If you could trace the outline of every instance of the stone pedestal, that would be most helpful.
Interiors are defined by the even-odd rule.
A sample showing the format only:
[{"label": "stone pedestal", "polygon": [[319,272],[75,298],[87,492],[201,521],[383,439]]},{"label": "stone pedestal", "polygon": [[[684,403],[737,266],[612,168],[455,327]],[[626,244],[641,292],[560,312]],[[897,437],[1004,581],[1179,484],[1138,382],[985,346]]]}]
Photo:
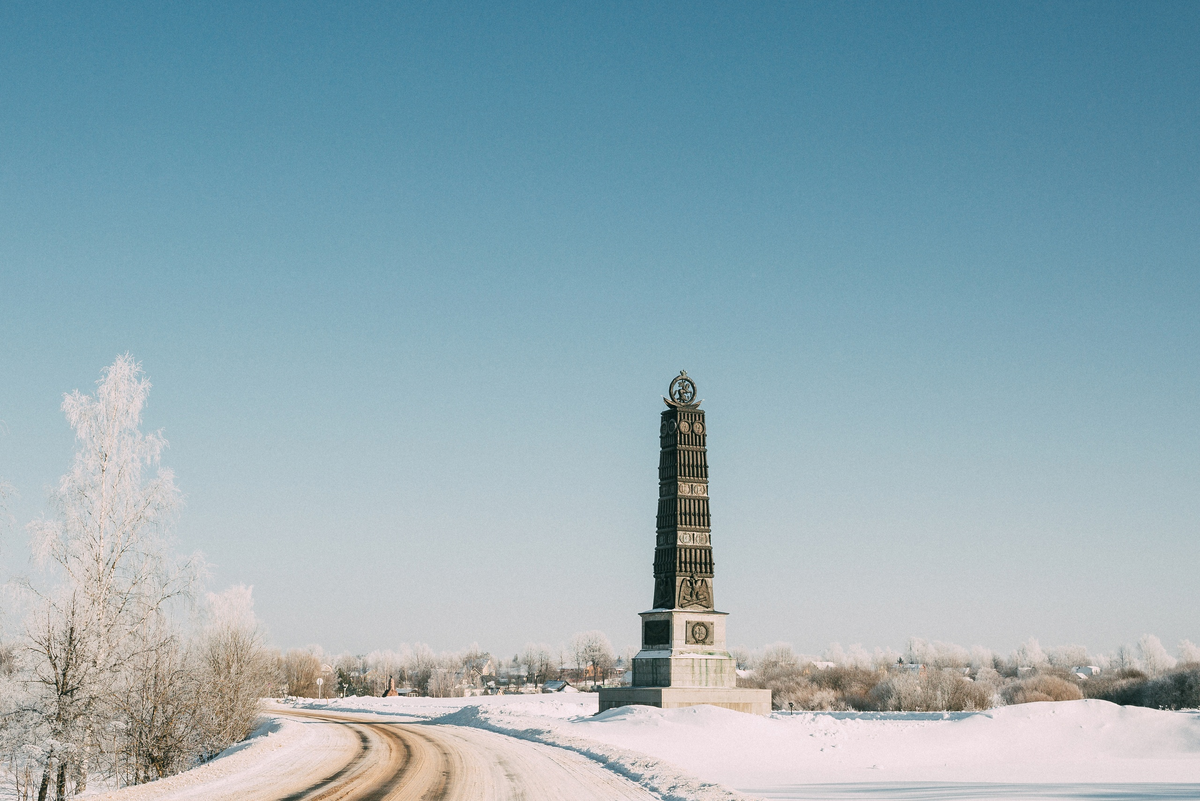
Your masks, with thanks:
[{"label": "stone pedestal", "polygon": [[657,609],[642,613],[642,648],[633,660],[633,678],[631,687],[600,689],[600,711],[631,704],[670,708],[707,704],[753,714],[769,714],[771,710],[771,690],[736,687],[736,663],[726,646],[725,631],[726,613],[706,610]]},{"label": "stone pedestal", "polygon": [[706,704],[751,714],[768,715],[771,711],[771,691],[766,689],[734,688],[657,688],[625,687],[621,688],[605,688],[600,691],[600,711],[628,705],[641,705],[669,709]]}]

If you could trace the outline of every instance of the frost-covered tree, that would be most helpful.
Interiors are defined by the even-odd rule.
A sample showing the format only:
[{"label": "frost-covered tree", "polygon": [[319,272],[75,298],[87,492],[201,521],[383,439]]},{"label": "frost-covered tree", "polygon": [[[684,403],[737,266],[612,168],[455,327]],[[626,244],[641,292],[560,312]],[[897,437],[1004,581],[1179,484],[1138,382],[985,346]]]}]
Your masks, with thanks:
[{"label": "frost-covered tree", "polygon": [[1141,661],[1134,648],[1122,643],[1108,660],[1108,666],[1111,670],[1118,671],[1133,671],[1142,669]]},{"label": "frost-covered tree", "polygon": [[202,685],[199,697],[203,727],[201,749],[203,755],[213,755],[248,736],[253,730],[258,714],[260,700],[270,692],[276,679],[273,655],[265,645],[263,631],[253,611],[252,588],[239,584],[219,594],[209,593],[206,600],[206,622],[196,642],[197,677]]},{"label": "frost-covered tree", "polygon": [[1200,646],[1195,645],[1189,640],[1185,639],[1180,642],[1178,648],[1178,663],[1191,665],[1200,664]]},{"label": "frost-covered tree", "polygon": [[412,680],[404,672],[405,653],[403,647],[401,652],[389,650],[376,650],[362,658],[359,670],[365,672],[361,680],[364,691],[371,695],[379,696],[386,692],[389,686],[389,679],[393,680],[399,685]]},{"label": "frost-covered tree", "polygon": [[527,643],[518,659],[525,671],[527,680],[533,684],[540,685],[556,676],[557,672],[553,652],[549,645],[537,643]]},{"label": "frost-covered tree", "polygon": [[139,364],[126,354],[103,371],[94,396],[71,392],[61,406],[75,434],[78,448],[71,466],[50,498],[56,515],[29,525],[34,556],[52,575],[49,587],[26,583],[35,605],[26,625],[32,682],[38,690],[38,709],[47,726],[44,770],[39,794],[44,797],[52,780],[58,799],[67,796],[71,778],[76,792],[86,788],[88,762],[110,735],[123,671],[143,655],[169,646],[171,635],[160,620],[170,599],[187,594],[196,571],[194,561],[175,564],[166,552],[165,533],[181,498],[171,470],[158,466],[166,441],[160,433],[143,434],[139,428],[150,385]]},{"label": "frost-covered tree", "polygon": [[992,650],[985,647],[976,645],[972,647],[970,651],[970,668],[977,673],[986,670],[995,671],[998,661],[997,656]]},{"label": "frost-covered tree", "polygon": [[1032,637],[1024,643],[1022,643],[1014,652],[1011,658],[1016,668],[1027,667],[1037,668],[1045,666],[1050,663],[1036,638]]},{"label": "frost-covered tree", "polygon": [[1091,658],[1085,646],[1075,645],[1053,647],[1046,649],[1046,656],[1052,667],[1068,670],[1078,666],[1083,666],[1091,664]]},{"label": "frost-covered tree", "polygon": [[588,676],[593,685],[604,682],[613,668],[615,657],[610,641],[603,632],[595,630],[578,633],[573,636],[569,646],[577,669],[584,675]]},{"label": "frost-covered tree", "polygon": [[964,647],[939,641],[929,642],[919,638],[910,638],[906,648],[905,661],[914,664],[923,664],[929,667],[941,668],[950,667],[967,667],[971,662],[970,654]]},{"label": "frost-covered tree", "polygon": [[420,695],[427,695],[429,690],[429,683],[433,675],[433,671],[439,667],[437,657],[428,645],[421,643],[417,643],[403,653],[403,669],[410,686]]},{"label": "frost-covered tree", "polygon": [[1143,670],[1151,676],[1158,676],[1174,668],[1177,662],[1167,651],[1157,636],[1147,634],[1140,638],[1137,644],[1138,654]]}]

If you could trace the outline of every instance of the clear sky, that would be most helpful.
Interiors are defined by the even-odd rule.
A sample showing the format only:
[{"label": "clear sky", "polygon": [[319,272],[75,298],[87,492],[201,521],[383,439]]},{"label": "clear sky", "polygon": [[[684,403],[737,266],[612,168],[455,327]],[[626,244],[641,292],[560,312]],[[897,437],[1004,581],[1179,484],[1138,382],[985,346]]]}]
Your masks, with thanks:
[{"label": "clear sky", "polygon": [[[58,407],[64,391],[88,389],[119,352],[131,351],[154,381],[146,425],[164,429],[187,505],[176,528],[180,548],[207,554],[214,588],[248,582],[275,643],[362,651],[420,640],[447,649],[475,642],[501,653],[596,627],[628,646],[651,599],[659,398],[681,367],[696,379],[709,419],[717,607],[731,612],[730,641],[751,647],[784,639],[811,653],[833,641],[901,647],[908,635],[1009,649],[1027,637],[1106,650],[1152,631],[1169,645],[1200,633],[1200,3],[692,4],[181,4],[5,2],[0,13],[0,474],[20,490],[19,522],[43,513],[46,490],[69,465],[73,438]],[[25,569],[23,533],[2,542],[9,570]]]}]

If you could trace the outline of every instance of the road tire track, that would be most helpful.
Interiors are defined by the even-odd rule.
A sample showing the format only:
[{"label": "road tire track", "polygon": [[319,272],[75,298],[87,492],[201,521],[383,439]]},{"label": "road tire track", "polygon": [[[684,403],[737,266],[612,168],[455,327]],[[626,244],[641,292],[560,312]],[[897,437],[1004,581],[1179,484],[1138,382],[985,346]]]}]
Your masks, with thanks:
[{"label": "road tire track", "polygon": [[422,723],[388,723],[357,715],[291,709],[283,714],[317,724],[352,727],[359,736],[363,747],[358,755],[329,776],[298,792],[282,796],[254,796],[254,801],[516,801],[541,801],[547,799],[570,801],[649,801],[658,797],[636,784],[573,752],[473,728]]}]

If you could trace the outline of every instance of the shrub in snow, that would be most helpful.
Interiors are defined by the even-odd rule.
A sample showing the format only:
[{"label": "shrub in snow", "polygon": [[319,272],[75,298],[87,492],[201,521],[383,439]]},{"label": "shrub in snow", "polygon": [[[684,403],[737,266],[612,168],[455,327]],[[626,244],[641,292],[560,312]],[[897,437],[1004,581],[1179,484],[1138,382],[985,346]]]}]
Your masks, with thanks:
[{"label": "shrub in snow", "polygon": [[1066,701],[1083,699],[1083,694],[1079,686],[1064,678],[1048,674],[1039,674],[1006,685],[1001,692],[1006,703],[1013,704],[1047,701]]},{"label": "shrub in snow", "polygon": [[873,708],[868,699],[870,690],[885,674],[875,669],[842,665],[828,661],[820,668],[811,659],[801,659],[785,643],[768,647],[753,663],[753,671],[739,677],[738,686],[772,689],[772,702],[775,709],[793,709],[809,711],[836,711]]},{"label": "shrub in snow", "polygon": [[282,657],[281,677],[288,695],[299,697],[317,697],[325,694],[324,687],[318,689],[317,678],[323,678],[321,658],[318,653],[304,649],[291,649]]},{"label": "shrub in snow", "polygon": [[876,709],[886,711],[969,711],[987,709],[992,705],[992,691],[991,686],[971,681],[953,669],[929,670],[923,673],[899,673],[890,676],[876,685],[869,693]]},{"label": "shrub in snow", "polygon": [[[250,735],[257,722],[260,700],[270,692],[278,674],[277,655],[266,647],[262,630],[253,611],[252,588],[239,585],[218,594],[208,594],[206,604],[206,622],[194,645],[194,662],[189,671],[197,686],[195,690],[201,725],[192,733],[199,737],[199,749],[204,757],[213,756]],[[175,689],[167,686],[166,691],[170,694]]]},{"label": "shrub in snow", "polygon": [[1147,682],[1142,695],[1142,705],[1159,709],[1193,709],[1200,708],[1200,668],[1192,668],[1169,673],[1157,679]]},{"label": "shrub in snow", "polygon": [[1098,683],[1095,689],[1089,687],[1089,697],[1094,697],[1124,705],[1141,706],[1160,709],[1200,709],[1200,666],[1174,671],[1153,679],[1141,673],[1130,671],[1124,673],[1122,677],[1115,677],[1107,681]]},{"label": "shrub in snow", "polygon": [[886,676],[886,672],[860,667],[836,667],[810,673],[807,678],[819,691],[832,693],[839,699],[840,703],[825,708],[867,710],[876,708],[870,697],[871,690]]}]

